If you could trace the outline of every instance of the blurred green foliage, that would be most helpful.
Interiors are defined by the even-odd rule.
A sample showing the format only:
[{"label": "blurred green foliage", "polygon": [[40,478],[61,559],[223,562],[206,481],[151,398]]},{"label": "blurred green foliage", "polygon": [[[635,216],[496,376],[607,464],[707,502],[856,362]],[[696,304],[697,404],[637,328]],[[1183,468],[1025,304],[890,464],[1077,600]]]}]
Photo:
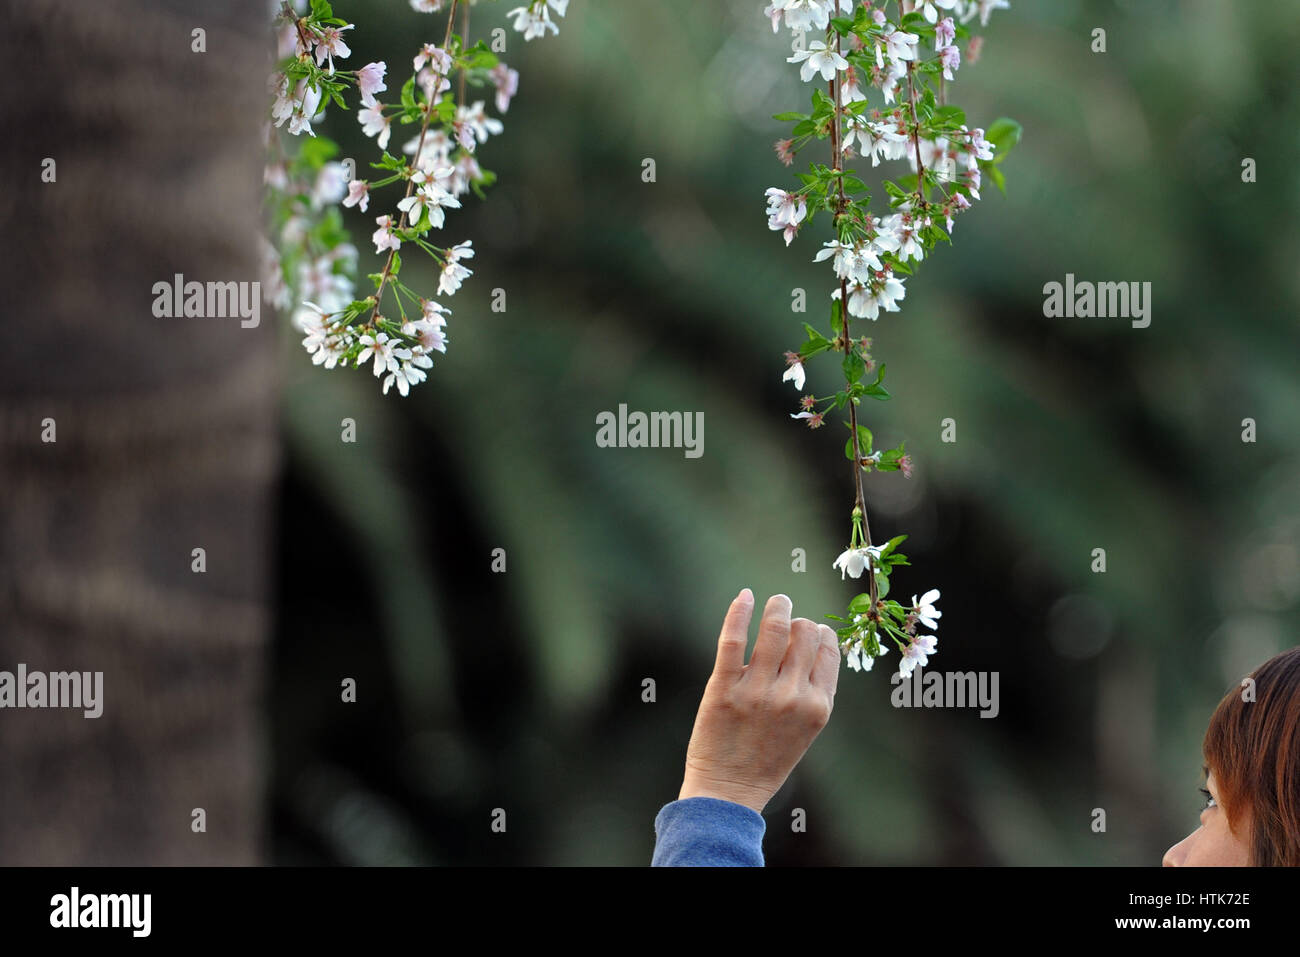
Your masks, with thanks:
[{"label": "blurred green foliage", "polygon": [[[503,59],[522,74],[501,135],[480,149],[499,183],[448,217],[447,240],[474,239],[474,275],[451,301],[450,350],[408,400],[381,396],[371,376],[314,369],[286,332],[285,428],[291,452],[282,501],[282,605],[272,708],[276,858],[285,862],[648,864],[657,808],[676,797],[686,744],[725,607],[740,587],[792,596],[796,614],[818,619],[857,592],[829,568],[846,541],[852,493],[838,426],[812,433],[788,419],[798,396],[780,377],[805,317],[818,322],[830,269],[810,260],[827,235],[806,232],[788,249],[763,221],[763,189],[793,181],[770,147],[783,128],[770,114],[806,105],[807,92],[756,1],[573,2],[557,36],[526,44],[512,33]],[[976,126],[1009,115],[1025,126],[1001,195],[992,187],[909,285],[903,311],[867,328],[895,400],[866,410],[880,448],[906,440],[918,473],[869,477],[875,539],[906,532],[913,565],[894,577],[897,592],[943,589],[938,669],[1000,671],[1001,714],[893,709],[888,670],[842,675],[833,719],[768,811],[768,863],[1150,864],[1196,823],[1200,735],[1220,695],[1273,653],[1295,644],[1300,582],[1300,340],[1297,334],[1297,116],[1293,61],[1300,9],[1281,1],[1243,7],[1202,1],[1016,3],[993,16],[979,62],[963,64],[950,95]],[[386,58],[391,92],[418,44],[441,35],[441,22],[400,5],[337,1],[335,11],[353,23],[351,67]],[[633,410],[703,410],[705,454],[595,446],[595,414],[624,402]],[[1152,324],[1042,317],[1043,284],[1076,278],[1153,283]],[[352,117],[336,109],[325,127],[364,168],[372,153]],[[368,217],[347,212],[366,273],[379,194]],[[474,39],[506,21],[501,3],[473,7]],[[830,360],[810,368],[810,390],[835,387]],[[341,677],[359,678],[358,704],[337,702]],[[808,289],[810,315],[790,314],[792,288]],[[338,441],[343,416],[357,419],[359,442]],[[808,834],[789,833],[794,807],[808,810]],[[791,573],[793,548],[807,549],[808,572]],[[957,442],[939,441],[941,419],[957,421]],[[1107,53],[1090,52],[1093,28],[1107,30]],[[1107,573],[1090,572],[1093,548],[1107,550]],[[1092,809],[1107,809],[1107,833],[1092,833]],[[507,550],[506,574],[488,570],[496,547]],[[488,827],[496,807],[509,815],[505,835]],[[1244,157],[1257,161],[1258,182],[1241,182]],[[1239,438],[1246,417],[1259,423],[1256,444]],[[507,291],[506,313],[488,309],[496,287]],[[657,702],[640,699],[645,677],[657,680]],[[641,182],[643,159],[655,159],[656,182]]]}]

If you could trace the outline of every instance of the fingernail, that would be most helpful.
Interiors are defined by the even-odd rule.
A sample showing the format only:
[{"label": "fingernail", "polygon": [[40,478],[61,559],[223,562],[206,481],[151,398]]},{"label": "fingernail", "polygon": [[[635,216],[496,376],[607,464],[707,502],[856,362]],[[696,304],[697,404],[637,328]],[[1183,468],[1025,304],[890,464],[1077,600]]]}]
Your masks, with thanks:
[{"label": "fingernail", "polygon": [[744,600],[752,602],[753,600],[753,595],[751,590],[747,587],[741,589],[737,596],[737,600]]}]

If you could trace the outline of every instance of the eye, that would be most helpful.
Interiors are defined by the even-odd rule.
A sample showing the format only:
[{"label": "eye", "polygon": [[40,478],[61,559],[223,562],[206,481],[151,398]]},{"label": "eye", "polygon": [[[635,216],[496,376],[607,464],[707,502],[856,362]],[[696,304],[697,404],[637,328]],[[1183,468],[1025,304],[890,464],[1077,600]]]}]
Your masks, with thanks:
[{"label": "eye", "polygon": [[1209,791],[1203,787],[1198,789],[1204,796],[1206,802],[1201,810],[1209,809],[1213,807],[1217,807],[1217,804]]}]

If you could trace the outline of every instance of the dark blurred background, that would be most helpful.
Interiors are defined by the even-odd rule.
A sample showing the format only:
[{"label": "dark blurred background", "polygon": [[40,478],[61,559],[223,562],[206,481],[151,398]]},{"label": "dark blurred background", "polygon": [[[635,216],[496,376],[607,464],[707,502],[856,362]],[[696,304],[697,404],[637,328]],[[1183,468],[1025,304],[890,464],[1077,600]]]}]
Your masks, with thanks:
[{"label": "dark blurred background", "polygon": [[[656,811],[677,796],[687,742],[726,606],[741,587],[790,595],[799,616],[839,611],[857,589],[830,568],[845,543],[852,497],[840,426],[811,432],[789,418],[798,393],[780,378],[803,318],[822,326],[830,267],[810,261],[830,232],[822,217],[788,248],[764,223],[763,190],[788,185],[822,144],[784,168],[771,149],[788,128],[770,115],[807,106],[808,92],[756,0],[572,2],[556,36],[526,43],[511,31],[503,60],[521,72],[518,96],[478,158],[500,181],[447,219],[446,237],[474,240],[473,276],[451,301],[450,349],[408,399],[381,395],[372,375],[312,367],[283,316],[278,324],[278,407],[260,420],[281,428],[274,540],[265,540],[267,629],[263,732],[233,758],[266,773],[263,823],[249,855],[283,864],[648,864]],[[1294,58],[1300,10],[1286,1],[1234,6],[1201,0],[1016,0],[992,16],[979,62],[963,64],[949,96],[977,127],[1007,115],[1023,123],[1024,139],[1005,162],[1006,195],[992,187],[908,286],[902,310],[868,326],[895,400],[865,409],[880,448],[906,440],[916,474],[867,477],[875,539],[906,533],[912,565],[894,575],[899,594],[942,589],[940,643],[930,669],[999,671],[1001,711],[894,709],[888,668],[841,675],[833,719],[766,812],[768,864],[1153,864],[1198,822],[1201,735],[1219,697],[1268,657],[1296,643],[1300,577],[1300,337],[1297,333],[1297,113]],[[334,12],[355,24],[348,67],[386,59],[391,99],[420,43],[441,38],[442,22],[397,3],[337,1]],[[704,456],[689,460],[677,449],[598,449],[594,417],[623,403],[631,409],[704,412]],[[1154,304],[1148,329],[1121,319],[1045,319],[1042,286],[1070,274],[1088,281],[1151,281]],[[373,153],[351,114],[334,109],[320,128],[363,168]],[[381,192],[368,215],[345,211],[365,274],[380,264],[369,241]],[[472,39],[506,23],[507,2],[473,7]],[[829,360],[811,365],[809,389],[826,394],[838,376]],[[410,255],[402,278],[419,291],[437,286]],[[790,313],[791,288],[808,289],[809,316]],[[339,442],[342,418],[356,419],[357,443]],[[1091,53],[1093,28],[1107,30],[1107,53]],[[791,572],[792,549],[807,550],[808,572]],[[339,700],[344,678],[357,679],[356,704]],[[956,420],[957,442],[940,442],[942,419]],[[1242,419],[1257,421],[1258,441],[1242,443]],[[1091,572],[1093,548],[1106,549],[1107,572]],[[791,831],[793,809],[807,811],[807,833]],[[496,287],[507,290],[507,312],[489,309]],[[1245,157],[1257,162],[1257,183],[1241,182]],[[641,181],[643,159],[655,159],[657,182]],[[490,570],[495,548],[506,549],[507,571]],[[643,679],[656,680],[657,701],[642,701]],[[495,808],[507,812],[506,833],[491,830]],[[1106,832],[1093,832],[1094,808],[1106,810]]]},{"label": "dark blurred background", "polygon": [[[487,199],[449,217],[449,238],[473,237],[476,273],[454,300],[449,352],[407,402],[381,399],[369,375],[324,374],[291,353],[285,395],[287,468],[280,498],[280,600],[273,674],[276,861],[645,864],[657,808],[676,796],[684,753],[723,611],[739,587],[790,594],[797,614],[818,618],[858,591],[829,568],[846,540],[851,494],[839,426],[812,433],[789,419],[797,393],[779,378],[803,317],[823,326],[828,267],[810,261],[830,230],[820,221],[789,248],[763,222],[763,189],[793,181],[770,147],[785,130],[770,114],[807,107],[808,93],[756,1],[576,3],[553,39],[513,45],[501,56],[521,73],[520,93],[479,159],[501,177]],[[868,477],[875,538],[907,533],[912,565],[894,578],[900,592],[942,588],[939,669],[1000,671],[1001,714],[891,708],[889,670],[842,675],[833,719],[767,812],[769,863],[1150,864],[1197,822],[1201,735],[1216,700],[1246,672],[1295,642],[1300,576],[1296,235],[1295,6],[1165,2],[1018,2],[991,17],[981,60],[962,67],[950,96],[978,126],[1005,114],[1024,123],[1024,141],[1005,162],[1006,196],[985,181],[984,197],[909,285],[902,312],[868,326],[896,399],[865,410],[882,448],[906,439],[917,473]],[[704,411],[705,454],[595,446],[595,414],[628,408]],[[1076,279],[1152,282],[1152,323],[1042,317],[1043,284]],[[419,17],[352,3],[356,62],[397,55],[424,38]],[[335,112],[344,155],[367,156],[365,141]],[[344,674],[361,678],[359,703],[342,706],[334,689]],[[472,36],[503,22],[491,4],[473,8]],[[831,391],[838,370],[813,364],[810,389]],[[809,289],[810,317],[790,314],[790,290]],[[359,444],[340,445],[338,420],[357,418]],[[489,831],[492,808],[508,810],[507,834]],[[504,315],[487,308],[493,287],[509,293]],[[790,572],[794,547],[807,549],[809,572]],[[807,809],[807,834],[790,832],[794,807]],[[1090,52],[1092,28],[1107,30],[1107,53]],[[1258,442],[1240,441],[1244,417],[1258,421]],[[939,441],[944,417],[957,420],[957,442]],[[1258,182],[1241,182],[1242,158],[1257,161]],[[1089,570],[1095,547],[1107,549],[1106,574]],[[489,571],[495,547],[508,553],[506,574]],[[657,680],[658,702],[640,700],[645,677]],[[644,158],[656,160],[657,183],[640,181]],[[1107,810],[1107,832],[1092,832],[1093,808]],[[336,596],[355,585],[365,599],[341,605]]]}]

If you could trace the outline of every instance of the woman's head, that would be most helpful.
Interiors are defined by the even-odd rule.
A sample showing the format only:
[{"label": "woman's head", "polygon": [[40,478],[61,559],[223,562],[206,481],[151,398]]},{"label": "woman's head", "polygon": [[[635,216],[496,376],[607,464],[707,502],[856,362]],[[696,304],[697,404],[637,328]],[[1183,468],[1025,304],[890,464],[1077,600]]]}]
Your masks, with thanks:
[{"label": "woman's head", "polygon": [[1165,866],[1300,865],[1300,647],[1275,656],[1255,671],[1244,684],[1225,695],[1212,716],[1203,744],[1207,778],[1207,805],[1201,815],[1201,826],[1165,853]]}]

